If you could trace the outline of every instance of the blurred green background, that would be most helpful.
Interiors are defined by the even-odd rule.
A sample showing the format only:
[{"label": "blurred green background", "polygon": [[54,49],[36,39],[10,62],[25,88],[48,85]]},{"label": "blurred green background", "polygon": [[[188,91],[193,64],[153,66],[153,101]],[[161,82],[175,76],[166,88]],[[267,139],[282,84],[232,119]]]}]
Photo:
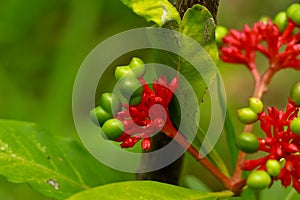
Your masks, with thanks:
[{"label": "blurred green background", "polygon": [[[83,1],[51,0],[2,0],[0,6],[0,118],[23,120],[36,122],[54,134],[77,138],[72,118],[71,106],[72,102],[72,89],[75,76],[82,62],[90,51],[99,43],[109,37],[122,31],[138,27],[149,26],[143,19],[135,15],[117,0],[89,0]],[[298,1],[286,0],[220,0],[218,16],[218,23],[231,28],[241,29],[244,23],[251,24],[263,15],[272,16],[279,11],[284,10],[290,3]],[[220,64],[220,70],[223,76],[227,92],[227,100],[232,116],[236,109],[246,105],[247,98],[252,94],[252,79],[244,67]],[[287,103],[288,88],[300,77],[300,73],[293,70],[286,70],[276,75],[270,86],[269,93],[263,98],[267,104],[283,107]],[[0,199],[6,200],[23,199],[47,199],[35,193],[25,184],[12,184],[7,182],[4,177],[0,177]],[[189,171],[197,175],[198,167],[191,159],[187,159],[186,163],[189,167]],[[216,147],[226,154],[227,148],[220,144]],[[234,117],[233,120],[238,126],[237,131],[243,130]],[[266,62],[261,59],[261,67],[266,66]],[[224,141],[224,136],[221,136],[220,143]],[[219,185],[212,186],[220,189]]]}]

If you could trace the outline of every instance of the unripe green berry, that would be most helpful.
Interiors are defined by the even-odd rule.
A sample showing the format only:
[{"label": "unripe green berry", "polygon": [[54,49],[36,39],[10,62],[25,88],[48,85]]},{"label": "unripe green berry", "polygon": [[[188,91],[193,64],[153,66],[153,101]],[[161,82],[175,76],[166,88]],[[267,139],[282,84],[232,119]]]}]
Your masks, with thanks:
[{"label": "unripe green berry", "polygon": [[298,135],[300,135],[300,118],[295,118],[290,124],[290,128],[292,132]]},{"label": "unripe green berry", "polygon": [[291,5],[287,8],[286,14],[287,12],[287,17],[289,18],[297,24],[300,25],[300,4],[296,3],[295,3]]},{"label": "unripe green berry", "polygon": [[120,82],[120,86],[119,87],[122,94],[122,95],[128,99],[132,98],[130,97],[134,97],[141,96],[143,92],[143,90],[142,85],[139,80],[138,80],[134,77],[126,77]]},{"label": "unripe green berry", "polygon": [[112,117],[112,115],[104,110],[101,106],[99,106],[90,111],[90,117],[93,122],[97,125],[103,126],[101,125],[105,124],[103,123]]},{"label": "unripe green berry", "polygon": [[124,130],[124,128],[123,124],[120,120],[116,119],[109,119],[103,124],[102,129],[102,130],[106,136],[109,140],[115,140],[120,137]]},{"label": "unripe green berry", "polygon": [[227,27],[226,29],[224,26],[216,26],[215,33],[215,40],[217,44],[221,44],[224,42],[222,41],[223,37],[228,33]]},{"label": "unripe green berry", "polygon": [[144,63],[140,58],[134,57],[133,57],[129,65],[129,66],[137,78],[139,78],[144,75],[145,71],[145,67]]},{"label": "unripe green berry", "polygon": [[260,145],[258,139],[254,134],[246,132],[244,132],[240,134],[236,137],[236,144],[238,148],[242,151],[246,153],[252,153],[256,152],[259,148]]},{"label": "unripe green berry", "polygon": [[120,80],[122,78],[127,75],[130,76],[128,75],[134,76],[134,75],[130,67],[128,66],[118,66],[117,68],[116,66],[115,73],[115,78],[116,80]]},{"label": "unripe green berry", "polygon": [[296,83],[292,86],[292,87],[290,91],[290,97],[292,101],[297,105],[295,106],[300,106],[300,81]]},{"label": "unripe green berry", "polygon": [[108,113],[111,114],[115,114],[121,110],[122,106],[122,105],[118,97],[111,93],[103,93],[100,99],[99,103],[102,108]]},{"label": "unripe green berry", "polygon": [[279,161],[272,159],[271,159],[267,161],[266,165],[266,169],[270,176],[275,177],[277,177],[279,174],[281,170],[281,166]]},{"label": "unripe green berry", "polygon": [[130,106],[134,106],[138,105],[141,101],[142,99],[142,95],[134,97],[133,98],[132,96],[129,102],[129,104]]},{"label": "unripe green berry", "polygon": [[269,174],[265,171],[261,170],[257,170],[250,173],[247,179],[246,184],[247,184],[249,188],[254,189],[263,189],[269,186],[271,182],[271,178]]},{"label": "unripe green berry", "polygon": [[258,114],[262,112],[264,107],[264,106],[261,100],[257,98],[253,97],[251,98],[249,98],[249,108],[254,111],[254,112]]},{"label": "unripe green berry", "polygon": [[286,12],[282,12],[284,11],[280,12],[275,16],[273,22],[274,20],[274,22],[277,26],[280,32],[283,32],[285,29],[287,25],[288,21],[287,17]]},{"label": "unripe green berry", "polygon": [[237,112],[238,118],[242,123],[247,124],[251,124],[258,120],[258,115],[251,109],[247,107],[248,108],[243,108],[238,110]]},{"label": "unripe green berry", "polygon": [[264,17],[261,17],[259,21],[263,22],[264,24],[268,24],[267,23],[270,18],[266,16],[262,16]]}]

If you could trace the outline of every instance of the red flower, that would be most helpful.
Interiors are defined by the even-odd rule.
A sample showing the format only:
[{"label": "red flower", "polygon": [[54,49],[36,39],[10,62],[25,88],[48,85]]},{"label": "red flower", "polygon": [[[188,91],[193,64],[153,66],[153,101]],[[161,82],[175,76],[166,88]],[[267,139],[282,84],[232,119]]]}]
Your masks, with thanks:
[{"label": "red flower", "polygon": [[126,109],[121,111],[114,117],[122,121],[124,126],[124,133],[115,141],[122,142],[120,147],[127,148],[132,147],[140,140],[142,140],[142,149],[146,150],[150,150],[151,146],[151,142],[150,137],[155,134],[161,131],[162,133],[166,129],[172,125],[168,111],[168,106],[172,98],[174,92],[178,86],[178,78],[176,77],[172,80],[168,87],[166,77],[159,77],[159,79],[154,81],[153,86],[153,90],[149,87],[143,78],[139,79],[143,86],[143,92],[141,101],[138,105],[134,106],[130,106],[129,104],[125,104],[122,106]]},{"label": "red flower", "polygon": [[260,52],[268,58],[270,66],[275,71],[288,67],[296,69],[300,69],[300,58],[298,57],[300,53],[300,33],[293,34],[293,30],[298,27],[293,21],[289,20],[287,28],[280,34],[278,27],[269,19],[267,23],[261,22],[255,23],[252,29],[246,25],[242,31],[231,30],[229,34],[223,38],[224,45],[220,49],[221,54],[220,57],[223,61],[231,63],[237,63],[246,65],[252,71],[256,66],[256,52]]},{"label": "red flower", "polygon": [[285,163],[281,170],[279,175],[275,178],[272,178],[272,180],[281,180],[282,185],[287,188],[292,182],[294,187],[300,194],[300,136],[292,132],[291,133],[290,125],[291,121],[297,117],[299,109],[290,99],[285,112],[277,109],[273,107],[268,109],[268,114],[264,112],[259,115],[260,127],[265,132],[266,136],[265,138],[259,138],[260,148],[258,149],[269,154],[259,159],[253,160],[248,160],[243,163],[242,168],[244,170],[251,170],[255,169],[266,170],[266,162],[270,159],[274,159],[280,161],[285,161]]}]

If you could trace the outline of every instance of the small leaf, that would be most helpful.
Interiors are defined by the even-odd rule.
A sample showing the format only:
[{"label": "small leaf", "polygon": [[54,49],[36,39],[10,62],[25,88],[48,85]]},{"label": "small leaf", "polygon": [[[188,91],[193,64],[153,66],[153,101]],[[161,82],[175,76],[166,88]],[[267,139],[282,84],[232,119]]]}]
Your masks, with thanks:
[{"label": "small leaf", "polygon": [[210,12],[203,6],[197,4],[190,8],[188,9],[185,14],[182,21],[183,28],[182,32],[186,35],[189,36],[195,40],[205,48],[207,52],[208,52],[215,62],[217,62],[219,58],[218,55],[218,50],[215,41],[215,31],[216,25],[212,16]]},{"label": "small leaf", "polygon": [[148,21],[152,21],[158,25],[160,27],[161,27],[166,23],[170,21],[176,21],[179,27],[181,26],[181,21],[180,16],[178,12],[174,6],[166,0],[121,0],[121,2],[130,8],[137,14],[143,17]]},{"label": "small leaf", "polygon": [[117,181],[129,180],[134,178],[133,175],[122,173],[104,166],[87,152],[75,140],[57,138],[41,129],[32,123],[7,120],[0,120],[0,174],[6,177],[10,182],[19,183],[27,182],[35,190],[46,196],[58,199],[64,199],[78,192],[95,186]]},{"label": "small leaf", "polygon": [[184,199],[211,200],[216,200],[223,197],[230,197],[234,195],[231,191],[227,191],[214,193],[208,193],[187,189],[182,187],[151,181],[131,181],[129,182],[125,182],[109,184],[104,186],[97,187],[74,195],[68,200],[78,200],[95,199],[116,200],[114,199],[123,200],[141,199],[150,200],[180,200]]}]

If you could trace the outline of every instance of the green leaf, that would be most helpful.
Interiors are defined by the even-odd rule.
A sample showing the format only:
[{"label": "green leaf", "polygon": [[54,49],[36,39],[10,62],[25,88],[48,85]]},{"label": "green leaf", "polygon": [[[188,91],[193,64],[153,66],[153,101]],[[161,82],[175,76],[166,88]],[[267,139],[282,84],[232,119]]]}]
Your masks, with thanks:
[{"label": "green leaf", "polygon": [[[216,150],[210,147],[212,145],[207,142],[205,147],[211,148],[212,149],[211,150],[207,155],[210,160],[217,166],[222,173],[227,176],[230,177],[230,174],[227,167],[225,163],[221,157]],[[198,131],[196,137],[193,143],[199,150],[201,146],[206,135],[206,134],[199,126]]]},{"label": "green leaf", "polygon": [[236,160],[238,155],[238,149],[235,143],[235,131],[232,120],[231,119],[230,112],[229,114],[228,110],[227,110],[225,122],[224,126],[226,133],[227,144],[228,144],[230,155],[232,167],[234,168],[236,164]]},{"label": "green leaf", "polygon": [[227,191],[214,193],[208,193],[187,189],[182,187],[151,181],[132,181],[128,182],[125,182],[109,184],[104,186],[97,187],[74,195],[68,200],[78,200],[95,199],[116,200],[114,199],[123,200],[141,199],[152,200],[181,200],[185,199],[204,200],[216,200],[220,198],[233,196],[233,193],[231,191]]},{"label": "green leaf", "polygon": [[194,190],[198,190],[204,192],[211,192],[211,189],[204,183],[196,177],[191,175],[186,175],[182,178],[183,180],[182,179],[183,183],[183,186]]},{"label": "green leaf", "polygon": [[132,9],[132,11],[139,15],[143,17],[148,21],[152,21],[158,25],[160,27],[161,27],[166,23],[170,21],[176,21],[179,27],[181,27],[181,19],[179,14],[175,7],[170,3],[166,0],[121,0],[121,2],[127,6]]},{"label": "green leaf", "polygon": [[283,187],[280,181],[275,181],[271,188],[262,190],[259,194],[259,198],[262,199],[271,199],[290,200],[299,200],[299,195],[295,189],[291,186],[290,186],[286,188]]},{"label": "green leaf", "polygon": [[183,28],[182,32],[186,35],[189,36],[195,40],[205,48],[207,52],[208,52],[215,62],[217,62],[219,58],[217,46],[215,42],[215,29],[216,25],[212,16],[210,12],[203,6],[197,4],[190,8],[188,9],[185,14],[182,21]]},{"label": "green leaf", "polygon": [[133,179],[133,175],[125,174],[109,168],[103,165],[82,148],[75,140],[57,138],[41,129],[33,123],[8,120],[0,120],[0,174],[6,177],[10,182],[19,183],[28,182],[32,188],[44,195],[58,199],[64,199],[78,192],[100,185],[113,182]]}]

